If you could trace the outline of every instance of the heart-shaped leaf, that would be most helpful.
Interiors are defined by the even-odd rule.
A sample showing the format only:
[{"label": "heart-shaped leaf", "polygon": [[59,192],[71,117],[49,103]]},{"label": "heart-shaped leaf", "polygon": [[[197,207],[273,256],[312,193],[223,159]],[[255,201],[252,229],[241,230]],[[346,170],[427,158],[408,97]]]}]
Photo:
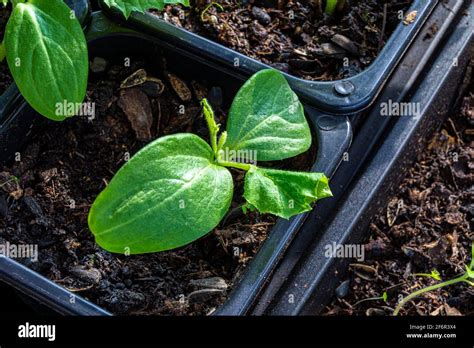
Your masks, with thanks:
[{"label": "heart-shaped leaf", "polygon": [[245,176],[244,191],[244,196],[248,204],[256,208],[263,213],[270,213],[287,219],[295,215],[311,210],[311,203],[323,198],[332,196],[328,183],[327,177],[321,173],[315,173],[295,172],[261,168],[252,166]]},{"label": "heart-shaped leaf", "polygon": [[111,252],[136,254],[154,252],[172,249],[185,245],[201,237],[217,226],[229,208],[233,194],[233,183],[231,173],[225,168],[214,164],[214,156],[210,146],[203,140],[194,134],[177,134],[159,138],[142,149],[118,171],[107,187],[96,199],[89,214],[89,226],[96,238],[97,243]]},{"label": "heart-shaped leaf", "polygon": [[305,117],[303,107],[296,94],[292,91],[283,75],[276,70],[266,69],[255,74],[241,87],[232,104],[227,124],[227,141],[226,146],[229,150],[240,151],[238,150],[253,151],[257,154],[257,159],[263,161],[280,160],[296,156],[308,150],[311,145],[311,132]]},{"label": "heart-shaped leaf", "polygon": [[162,10],[166,4],[182,4],[185,6],[189,6],[189,0],[104,0],[105,4],[110,7],[114,7],[120,10],[127,19],[130,16],[132,12],[138,12],[143,13],[149,9],[153,9]]},{"label": "heart-shaped leaf", "polygon": [[[61,0],[30,0],[25,3],[20,3],[14,8],[6,28],[5,37],[5,42],[8,65],[21,93],[31,106],[41,114],[53,120],[61,121],[70,116],[74,115],[77,105],[83,101],[86,92],[88,73],[88,59],[87,46],[83,31],[79,22],[67,5]],[[75,107],[68,107],[58,113],[58,106],[66,103]]]}]

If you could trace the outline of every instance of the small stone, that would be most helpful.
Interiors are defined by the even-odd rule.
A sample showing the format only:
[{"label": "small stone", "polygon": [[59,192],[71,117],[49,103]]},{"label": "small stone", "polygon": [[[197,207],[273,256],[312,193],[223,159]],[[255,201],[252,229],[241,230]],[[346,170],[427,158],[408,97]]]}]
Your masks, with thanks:
[{"label": "small stone", "polygon": [[353,41],[346,37],[346,36],[339,34],[334,34],[336,35],[332,36],[331,41],[351,54],[355,56],[360,56],[358,48]]},{"label": "small stone", "polygon": [[341,299],[346,297],[349,293],[350,289],[350,280],[347,280],[343,282],[336,288],[335,292],[337,297]]},{"label": "small stone", "polygon": [[110,282],[107,280],[102,280],[100,283],[99,287],[104,290],[109,288],[110,286]]},{"label": "small stone", "polygon": [[470,218],[474,217],[474,204],[470,204],[465,207],[461,207],[460,209],[468,215],[468,218]]},{"label": "small stone", "polygon": [[99,284],[102,278],[100,271],[94,268],[86,268],[83,266],[76,266],[71,269],[71,274],[78,278],[82,281],[87,282],[85,283]]},{"label": "small stone", "polygon": [[106,71],[108,64],[107,60],[101,57],[95,57],[90,64],[90,68],[92,72],[98,74]]},{"label": "small stone", "polygon": [[267,25],[271,23],[271,18],[269,14],[263,9],[259,7],[255,6],[252,9],[252,15],[263,25]]},{"label": "small stone", "polygon": [[224,279],[219,277],[211,277],[213,278],[208,278],[191,280],[190,283],[191,285],[202,288],[215,289],[226,290],[228,287],[228,285]]},{"label": "small stone", "polygon": [[366,315],[369,316],[386,316],[386,312],[382,309],[378,308],[369,308],[368,310],[367,308]]},{"label": "small stone", "polygon": [[41,225],[45,225],[47,224],[47,220],[40,205],[36,199],[34,197],[25,195],[22,200],[31,213],[36,219],[37,223]]},{"label": "small stone", "polygon": [[410,258],[414,257],[414,256],[416,253],[416,251],[411,248],[403,246],[402,249],[403,253],[408,257]]},{"label": "small stone", "polygon": [[219,87],[212,87],[209,92],[207,98],[212,107],[216,109],[222,107],[223,103],[223,93],[221,88]]},{"label": "small stone", "polygon": [[146,94],[139,88],[128,88],[120,90],[120,99],[118,100],[118,104],[129,120],[136,135],[138,140],[147,141],[151,139],[151,129],[153,121],[152,111],[150,102]]},{"label": "small stone", "polygon": [[173,6],[171,10],[172,14],[176,16],[180,14],[181,12],[181,8],[177,6]]},{"label": "small stone", "polygon": [[198,290],[193,292],[188,295],[188,298],[190,302],[199,303],[205,302],[217,296],[222,294],[225,290],[215,289],[201,289],[203,290]]},{"label": "small stone", "polygon": [[165,85],[164,84],[161,80],[154,78],[150,78],[140,86],[142,90],[148,97],[153,98],[157,98],[162,94],[165,89]]},{"label": "small stone", "polygon": [[458,306],[462,305],[463,301],[463,298],[458,296],[454,296],[456,297],[451,297],[447,299],[446,304],[452,307],[457,306]]},{"label": "small stone", "polygon": [[168,74],[167,76],[170,83],[172,87],[178,96],[183,102],[187,102],[191,101],[192,97],[191,91],[185,82],[177,77],[176,75],[172,74]]},{"label": "small stone", "polygon": [[318,54],[329,57],[343,59],[346,55],[346,51],[338,46],[334,44],[330,43],[325,43],[321,44],[321,50],[317,52]]}]

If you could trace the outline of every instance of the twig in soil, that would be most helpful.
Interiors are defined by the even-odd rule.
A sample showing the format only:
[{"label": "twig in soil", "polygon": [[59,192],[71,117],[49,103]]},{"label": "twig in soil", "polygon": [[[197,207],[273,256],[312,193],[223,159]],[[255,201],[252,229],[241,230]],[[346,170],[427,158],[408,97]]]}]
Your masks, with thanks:
[{"label": "twig in soil", "polygon": [[439,283],[433,285],[419,290],[412,293],[400,301],[395,309],[393,313],[394,316],[397,316],[402,307],[410,301],[424,294],[441,288],[460,283],[465,283],[469,285],[474,287],[474,242],[472,245],[472,252],[471,263],[468,267],[466,264],[466,272],[462,275],[453,279]]}]

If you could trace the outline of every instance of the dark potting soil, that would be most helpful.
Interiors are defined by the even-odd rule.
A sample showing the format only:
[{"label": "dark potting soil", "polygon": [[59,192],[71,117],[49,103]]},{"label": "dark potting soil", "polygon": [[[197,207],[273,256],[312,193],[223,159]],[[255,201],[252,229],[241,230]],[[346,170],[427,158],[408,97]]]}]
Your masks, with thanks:
[{"label": "dark potting soil", "polygon": [[[106,252],[96,244],[87,224],[88,211],[94,199],[104,188],[124,162],[126,155],[132,155],[153,139],[166,134],[181,132],[193,132],[207,138],[207,130],[199,106],[199,100],[206,95],[215,107],[219,120],[225,124],[222,102],[222,90],[217,86],[209,86],[203,82],[185,81],[176,76],[160,72],[146,82],[135,87],[119,89],[121,82],[137,71],[133,80],[143,81],[143,65],[138,63],[129,68],[113,65],[99,76],[92,75],[88,90],[88,100],[96,103],[96,117],[92,121],[79,115],[62,123],[46,122],[33,132],[28,144],[21,153],[21,160],[0,172],[1,196],[0,243],[39,244],[39,262],[23,261],[29,267],[68,289],[116,314],[205,315],[210,313],[225,300],[232,286],[256,252],[276,221],[275,217],[254,213],[242,214],[243,171],[233,171],[236,188],[230,213],[218,227],[206,236],[187,246],[173,251],[136,256],[119,255]],[[314,160],[315,148],[291,160],[270,164],[278,168],[309,169]],[[104,61],[96,60],[92,65],[95,71],[104,69]],[[185,105],[184,114],[180,113],[181,105]]]},{"label": "dark potting soil", "polygon": [[[325,315],[390,315],[397,304],[399,295],[406,296],[415,291],[438,282],[432,278],[413,276],[417,273],[431,273],[435,268],[441,275],[442,280],[449,280],[465,272],[465,265],[469,265],[471,260],[471,247],[474,236],[474,82],[472,79],[469,92],[463,99],[460,112],[449,117],[440,131],[431,140],[426,150],[408,172],[406,178],[401,185],[398,194],[391,198],[384,212],[373,219],[370,228],[370,238],[365,246],[366,261],[351,266],[348,279],[341,283],[336,293],[338,297],[326,309]],[[457,284],[440,290],[427,293],[405,305],[399,315],[474,315],[474,288],[464,284]],[[385,291],[388,295],[388,301],[377,300],[361,301],[382,296]]]},{"label": "dark potting soil", "polygon": [[402,22],[399,17],[399,11],[407,11],[412,2],[411,0],[348,0],[345,7],[334,16],[325,15],[323,10],[325,2],[320,0],[310,1],[274,1],[279,5],[272,8],[259,6],[257,1],[217,0],[224,10],[215,5],[206,10],[207,1],[199,1],[191,8],[183,8],[176,6],[168,6],[162,13],[153,11],[156,15],[173,24],[220,43],[243,54],[298,77],[310,80],[335,80],[353,76],[367,68],[377,56],[398,24]]},{"label": "dark potting soil", "polygon": [[[6,89],[10,86],[13,81],[13,79],[11,75],[5,58],[0,64],[0,95],[4,93]],[[5,8],[0,8],[0,42],[3,42],[5,28],[9,18],[11,11],[11,5],[9,5]]]}]

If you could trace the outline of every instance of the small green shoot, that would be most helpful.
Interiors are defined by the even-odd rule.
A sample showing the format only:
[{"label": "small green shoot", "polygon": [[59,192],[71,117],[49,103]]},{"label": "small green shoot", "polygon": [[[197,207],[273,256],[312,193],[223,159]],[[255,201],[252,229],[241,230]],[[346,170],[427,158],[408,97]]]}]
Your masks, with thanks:
[{"label": "small green shoot", "polygon": [[457,284],[461,283],[465,283],[469,285],[474,287],[474,243],[472,244],[471,261],[469,266],[466,265],[466,272],[458,277],[453,279],[438,283],[424,288],[414,292],[409,295],[401,300],[398,304],[393,313],[394,316],[397,316],[404,305],[405,305],[412,300],[424,294],[438,289]]},{"label": "small green shoot", "polygon": [[441,281],[440,273],[435,269],[430,272],[432,273],[419,273],[413,274],[413,276],[418,277],[424,277],[431,278],[438,281]]},{"label": "small green shoot", "polygon": [[208,12],[211,7],[216,7],[218,10],[223,11],[224,11],[224,9],[222,5],[216,2],[211,2],[204,8],[200,15],[201,21],[205,22],[205,20],[204,15]]}]

